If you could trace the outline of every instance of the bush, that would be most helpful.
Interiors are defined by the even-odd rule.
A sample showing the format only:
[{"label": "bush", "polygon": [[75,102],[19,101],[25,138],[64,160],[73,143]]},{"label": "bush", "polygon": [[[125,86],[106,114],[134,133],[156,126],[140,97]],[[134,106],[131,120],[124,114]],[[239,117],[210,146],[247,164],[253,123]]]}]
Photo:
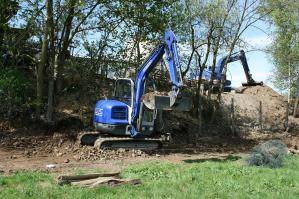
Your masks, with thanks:
[{"label": "bush", "polygon": [[27,100],[27,92],[29,87],[29,83],[24,77],[22,73],[17,70],[8,70],[4,69],[0,70],[0,116],[3,117],[9,117],[13,115],[15,113],[25,108]]},{"label": "bush", "polygon": [[253,148],[252,152],[251,152],[246,161],[247,161],[248,165],[253,166],[264,166],[272,168],[276,168],[281,167],[283,162],[283,158],[287,155],[288,151],[288,150],[285,144],[278,140],[270,140]]}]

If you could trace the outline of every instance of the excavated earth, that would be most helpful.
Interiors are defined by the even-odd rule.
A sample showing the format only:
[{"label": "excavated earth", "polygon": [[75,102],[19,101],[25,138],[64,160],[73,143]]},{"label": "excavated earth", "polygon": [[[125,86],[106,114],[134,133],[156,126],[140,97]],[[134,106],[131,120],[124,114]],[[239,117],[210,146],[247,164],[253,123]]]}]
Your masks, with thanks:
[{"label": "excavated earth", "polygon": [[[240,126],[246,127],[247,125],[246,131],[253,129],[260,129],[262,124],[262,131],[277,132],[284,131],[285,129],[286,114],[287,108],[287,99],[279,94],[271,88],[265,85],[264,86],[242,87],[237,89],[241,93],[235,92],[227,93],[222,95],[223,104],[229,110],[233,99],[235,107],[234,111],[235,111],[236,124]],[[289,117],[289,130],[293,132],[299,131],[298,124],[298,119],[296,118]]]},{"label": "excavated earth", "polygon": [[[41,130],[39,125],[30,128],[20,127],[16,128],[11,126],[6,122],[0,122],[0,172],[9,173],[18,170],[48,170],[59,173],[66,172],[73,172],[77,168],[96,169],[111,171],[118,171],[130,164],[135,164],[146,161],[167,161],[175,163],[201,159],[207,160],[213,158],[223,159],[229,155],[242,156],[247,153],[253,147],[259,143],[271,139],[279,139],[285,142],[292,153],[298,153],[299,141],[298,118],[290,118],[290,132],[284,132],[284,124],[286,106],[285,98],[281,96],[270,88],[266,86],[258,86],[245,89],[242,93],[235,93],[223,94],[223,102],[224,110],[229,111],[229,109],[232,97],[234,99],[236,124],[240,126],[238,135],[226,134],[223,137],[222,132],[213,135],[205,132],[205,128],[198,134],[198,120],[193,118],[188,115],[180,113],[176,114],[172,113],[165,115],[168,121],[165,125],[165,130],[172,133],[172,141],[166,144],[164,148],[153,151],[129,150],[120,149],[116,150],[105,150],[87,146],[81,146],[77,140],[77,134],[84,132],[84,127],[79,120],[74,120],[68,119],[61,122],[59,128],[52,129],[51,133],[47,130]],[[263,126],[263,131],[259,130],[258,109],[260,105],[260,100],[262,104]],[[75,118],[86,117],[79,111],[82,116],[77,116],[73,111],[64,106],[64,112]],[[89,115],[91,111],[85,107]]]}]

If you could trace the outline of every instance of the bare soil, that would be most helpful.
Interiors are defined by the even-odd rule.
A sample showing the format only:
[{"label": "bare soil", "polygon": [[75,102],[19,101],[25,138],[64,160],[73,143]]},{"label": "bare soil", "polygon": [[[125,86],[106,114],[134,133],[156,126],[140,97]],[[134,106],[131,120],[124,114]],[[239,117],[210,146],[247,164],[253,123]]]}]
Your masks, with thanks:
[{"label": "bare soil", "polygon": [[[104,150],[86,146],[81,146],[71,137],[65,134],[60,133],[56,133],[52,135],[36,135],[24,136],[18,132],[6,132],[0,134],[0,172],[9,173],[19,170],[36,170],[49,171],[58,173],[73,172],[77,169],[83,168],[87,170],[119,171],[129,165],[149,161],[165,161],[175,163],[183,162],[201,159],[213,159],[217,158],[222,159],[229,155],[242,156],[249,152],[252,147],[265,140],[276,138],[283,140],[294,152],[299,147],[299,138],[285,134],[277,134],[270,136],[251,135],[251,137],[246,138],[239,138],[229,137],[225,138],[215,137],[205,137],[199,138],[196,145],[192,144],[186,145],[169,145],[162,149],[154,151],[126,150],[122,149],[116,150]],[[46,168],[51,164],[55,165],[54,168]]]},{"label": "bare soil", "polygon": [[[240,126],[247,126],[246,131],[251,129],[255,130],[260,128],[261,123],[263,131],[276,132],[280,132],[285,130],[285,123],[287,107],[287,99],[283,96],[282,96],[271,88],[265,85],[264,86],[244,87],[238,88],[241,93],[234,92],[228,93],[222,95],[223,103],[228,109],[231,107],[231,103],[232,99],[234,99],[236,119],[236,123]],[[299,132],[299,122],[298,118],[289,117],[289,131],[295,133]]]}]

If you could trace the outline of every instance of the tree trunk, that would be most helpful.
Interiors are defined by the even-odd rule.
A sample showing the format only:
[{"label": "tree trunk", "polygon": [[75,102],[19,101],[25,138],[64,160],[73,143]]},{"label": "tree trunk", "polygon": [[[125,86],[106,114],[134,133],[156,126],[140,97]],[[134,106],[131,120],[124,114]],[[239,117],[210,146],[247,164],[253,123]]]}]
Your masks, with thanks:
[{"label": "tree trunk", "polygon": [[296,117],[297,113],[298,106],[299,102],[299,78],[297,79],[296,92],[296,98],[294,104],[295,102],[294,107],[293,116]]},{"label": "tree trunk", "polygon": [[189,70],[190,68],[191,63],[194,53],[196,49],[195,48],[195,36],[194,29],[191,24],[191,41],[192,51],[190,57],[189,57],[187,66],[185,71],[182,72],[182,78],[184,78]]},{"label": "tree trunk", "polygon": [[54,28],[53,9],[53,0],[48,0],[47,13],[49,19],[50,39],[50,51],[49,70],[49,77],[48,94],[48,98],[47,111],[46,118],[48,123],[52,123],[53,121],[53,114],[54,106],[53,108],[54,92],[54,78],[55,68],[54,64],[55,60],[55,41]]},{"label": "tree trunk", "polygon": [[138,71],[138,67],[140,66],[141,58],[140,46],[139,37],[137,39],[137,64],[135,66],[135,77],[137,75]]},{"label": "tree trunk", "polygon": [[[50,20],[49,16],[47,16],[46,21],[46,25],[44,29],[44,36],[42,46],[41,56],[39,65],[37,71],[37,88],[36,92],[37,98],[37,104],[36,115],[37,119],[40,119],[43,103],[43,91],[44,75],[45,65],[47,64],[48,60],[48,55],[47,51],[48,51],[49,38],[50,24]],[[49,3],[52,3],[48,0],[46,3],[46,7],[50,6]]]},{"label": "tree trunk", "polygon": [[59,93],[62,91],[63,77],[63,71],[67,53],[68,55],[68,49],[70,42],[70,35],[72,27],[73,18],[74,18],[75,7],[77,0],[71,0],[70,3],[69,14],[66,19],[64,26],[65,26],[65,33],[62,39],[62,46],[58,54],[57,71],[57,83],[56,85],[57,89],[57,93]]},{"label": "tree trunk", "polygon": [[0,6],[0,66],[2,66],[2,56],[4,53],[4,36],[5,30],[7,26],[7,15],[6,10],[8,6],[8,2],[6,1],[1,1]]},{"label": "tree trunk", "polygon": [[4,38],[4,28],[2,26],[2,22],[0,22],[0,54],[1,60],[0,58],[0,63],[2,66],[2,56],[4,53],[4,42],[3,44]]},{"label": "tree trunk", "polygon": [[290,105],[291,93],[292,82],[291,79],[291,64],[289,60],[288,69],[288,102]]}]

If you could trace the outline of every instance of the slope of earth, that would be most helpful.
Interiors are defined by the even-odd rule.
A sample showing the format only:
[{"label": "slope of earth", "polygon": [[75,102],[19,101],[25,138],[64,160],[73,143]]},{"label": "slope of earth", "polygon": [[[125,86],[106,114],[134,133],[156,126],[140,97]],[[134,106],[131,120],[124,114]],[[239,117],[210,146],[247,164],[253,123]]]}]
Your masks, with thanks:
[{"label": "slope of earth", "polygon": [[[263,131],[277,132],[285,130],[284,123],[285,125],[286,111],[286,98],[280,95],[268,86],[264,85],[265,86],[258,86],[242,88],[237,89],[242,91],[240,93],[234,92],[223,94],[223,102],[224,106],[231,107],[232,98],[234,100],[236,120],[236,124],[240,126],[247,126],[247,132],[249,129],[253,130],[260,129],[261,124]],[[298,121],[291,118],[290,123],[291,130],[298,131]]]}]

